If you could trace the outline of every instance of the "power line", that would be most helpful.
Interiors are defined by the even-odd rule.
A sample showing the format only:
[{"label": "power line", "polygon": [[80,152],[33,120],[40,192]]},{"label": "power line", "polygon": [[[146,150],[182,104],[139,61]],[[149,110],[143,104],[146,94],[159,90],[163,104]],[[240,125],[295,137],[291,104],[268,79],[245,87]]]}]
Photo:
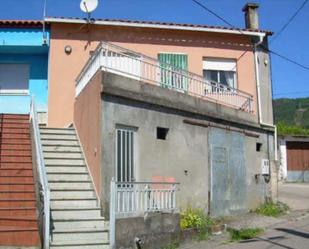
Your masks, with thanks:
[{"label": "power line", "polygon": [[304,7],[307,3],[309,0],[305,0],[297,10],[288,20],[281,28],[273,37],[270,42],[270,43],[272,42],[279,37],[279,36],[287,27],[293,20]]},{"label": "power line", "polygon": [[[238,31],[241,34],[245,34],[240,29],[236,27],[225,19],[211,10],[203,4],[200,2],[196,0],[192,0],[194,3],[198,5],[205,10],[218,18],[226,24]],[[278,53],[278,52],[271,50],[262,44],[259,45],[268,52],[273,54],[277,56],[282,59],[286,60],[287,61],[304,69],[309,71],[309,67],[306,66],[296,61]],[[307,1],[309,0],[305,0]]]}]

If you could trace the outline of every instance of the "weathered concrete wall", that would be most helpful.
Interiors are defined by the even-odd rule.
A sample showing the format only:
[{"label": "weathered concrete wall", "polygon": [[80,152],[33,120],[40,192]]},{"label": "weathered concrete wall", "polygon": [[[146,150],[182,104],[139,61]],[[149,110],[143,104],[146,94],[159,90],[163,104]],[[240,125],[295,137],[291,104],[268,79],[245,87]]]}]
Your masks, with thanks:
[{"label": "weathered concrete wall", "polygon": [[[259,133],[259,138],[251,137],[246,136],[246,153],[245,160],[247,172],[247,206],[248,210],[254,209],[264,202],[266,198],[271,196],[272,187],[271,186],[271,179],[276,178],[276,172],[271,172],[271,177],[264,176],[262,175],[261,162],[262,159],[269,159],[272,163],[274,160],[273,143],[273,136],[269,134],[265,133]],[[260,151],[256,151],[256,146],[257,142],[262,144]]]},{"label": "weathered concrete wall", "polygon": [[102,118],[101,103],[101,79],[102,75],[100,73],[95,75],[91,81],[80,94],[75,100],[74,107],[74,124],[81,142],[82,147],[85,154],[86,160],[97,192],[100,193],[101,189],[101,143],[102,135],[101,131],[102,123],[101,116]]},{"label": "weathered concrete wall", "polygon": [[136,248],[135,238],[141,239],[141,244],[143,249],[152,249],[161,248],[171,243],[174,239],[178,238],[180,230],[180,218],[179,214],[163,213],[153,213],[155,214],[150,214],[144,217],[136,217],[128,218],[116,219],[116,248],[122,248],[131,249]]},{"label": "weathered concrete wall", "polygon": [[[270,132],[260,128],[255,117],[248,114],[218,105],[183,94],[118,76],[107,74],[103,79],[103,93],[102,110],[103,114],[102,161],[102,196],[105,206],[105,210],[108,210],[109,194],[109,185],[111,178],[115,176],[115,141],[117,125],[133,127],[136,131],[136,170],[136,181],[149,181],[158,176],[174,178],[180,183],[179,202],[181,208],[185,208],[189,205],[203,208],[208,211],[209,173],[209,160],[208,125],[216,125],[228,130],[235,129],[239,132],[245,134],[245,155],[247,198],[246,196],[247,209],[253,209],[260,205],[270,193],[269,180],[261,174],[261,158],[274,160],[273,137]],[[157,140],[156,135],[156,127],[163,127],[169,129],[166,140]],[[261,151],[256,151],[256,142],[262,143]],[[195,122],[189,124],[184,121],[189,119]]]},{"label": "weathered concrete wall", "polygon": [[[153,177],[161,176],[174,178],[181,183],[180,187],[182,195],[180,201],[182,207],[189,205],[206,208],[207,204],[207,195],[208,191],[207,182],[207,177],[208,173],[207,166],[208,155],[207,140],[207,130],[203,127],[193,126],[183,123],[183,117],[176,113],[169,113],[163,108],[155,108],[127,100],[109,96],[105,96],[103,104],[103,141],[103,170],[107,172],[102,174],[103,190],[105,194],[103,200],[109,203],[109,184],[112,178],[115,174],[115,147],[116,125],[124,125],[138,128],[135,140],[137,144],[136,149],[135,177],[137,181],[151,181]],[[164,127],[169,129],[166,141],[156,139],[156,127]]]},{"label": "weathered concrete wall", "polygon": [[[261,114],[262,118],[262,122],[269,124],[273,124],[274,120],[273,119],[273,113],[272,94],[271,73],[271,65],[269,53],[264,49],[260,47],[257,48],[258,66],[259,76],[260,90]],[[267,40],[266,40],[262,43],[264,47],[267,47]]]}]

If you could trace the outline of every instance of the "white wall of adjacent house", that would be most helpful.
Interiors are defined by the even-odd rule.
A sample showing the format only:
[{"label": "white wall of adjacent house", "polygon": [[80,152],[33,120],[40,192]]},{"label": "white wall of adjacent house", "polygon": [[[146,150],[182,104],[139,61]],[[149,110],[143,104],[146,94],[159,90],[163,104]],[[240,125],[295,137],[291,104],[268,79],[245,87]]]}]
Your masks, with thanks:
[{"label": "white wall of adjacent house", "polygon": [[280,160],[280,165],[279,176],[281,180],[285,180],[287,177],[287,156],[286,141],[284,140],[280,140],[279,142]]}]

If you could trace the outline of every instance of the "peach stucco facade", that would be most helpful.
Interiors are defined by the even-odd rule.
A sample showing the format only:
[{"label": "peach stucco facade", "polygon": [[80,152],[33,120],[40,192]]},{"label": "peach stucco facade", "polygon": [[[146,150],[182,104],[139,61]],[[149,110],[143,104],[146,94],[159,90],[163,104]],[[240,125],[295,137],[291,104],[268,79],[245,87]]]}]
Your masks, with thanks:
[{"label": "peach stucco facade", "polygon": [[[51,32],[49,68],[48,126],[53,127],[65,127],[69,125],[73,122],[73,113],[75,97],[75,80],[88,59],[91,53],[96,47],[100,41],[106,41],[114,43],[118,45],[147,55],[156,58],[160,52],[179,53],[184,53],[188,55],[188,70],[197,74],[202,75],[203,69],[203,57],[209,57],[235,59],[237,62],[237,88],[252,95],[254,102],[254,113],[256,113],[256,86],[255,69],[253,47],[249,36],[234,34],[230,34],[206,32],[173,30],[164,30],[149,28],[123,27],[117,26],[90,25],[62,23],[51,23]],[[73,51],[69,54],[65,53],[65,46],[70,46]]]}]

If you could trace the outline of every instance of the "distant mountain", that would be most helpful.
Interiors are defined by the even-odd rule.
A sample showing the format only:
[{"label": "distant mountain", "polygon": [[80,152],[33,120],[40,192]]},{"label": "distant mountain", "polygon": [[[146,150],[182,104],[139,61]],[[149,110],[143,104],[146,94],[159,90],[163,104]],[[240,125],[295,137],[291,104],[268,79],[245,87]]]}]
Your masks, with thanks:
[{"label": "distant mountain", "polygon": [[284,98],[278,99],[274,99],[273,105],[274,109],[274,113],[275,123],[278,124],[279,122],[291,126],[296,126],[304,128],[309,129],[309,97],[307,98],[302,98],[292,99]]}]

